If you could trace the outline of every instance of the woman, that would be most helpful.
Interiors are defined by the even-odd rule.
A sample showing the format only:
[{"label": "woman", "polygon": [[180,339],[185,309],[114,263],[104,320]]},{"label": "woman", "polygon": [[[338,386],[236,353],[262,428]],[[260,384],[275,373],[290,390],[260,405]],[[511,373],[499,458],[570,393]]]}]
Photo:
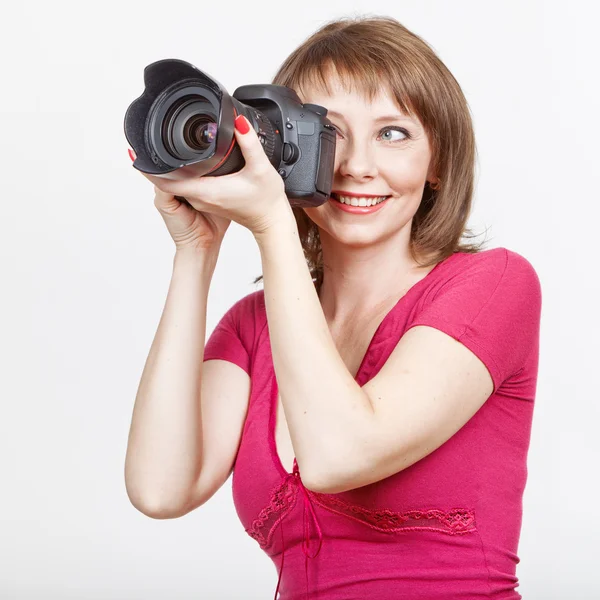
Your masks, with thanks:
[{"label": "woman", "polygon": [[[235,506],[246,530],[272,558],[280,574],[280,599],[383,599],[518,598],[516,568],[528,450],[537,377],[541,292],[538,277],[527,259],[504,248],[488,250],[461,242],[472,203],[475,149],[470,113],[459,85],[429,46],[391,17],[336,20],[315,33],[284,62],[273,82],[295,88],[303,101],[326,106],[338,135],[332,200],[317,208],[290,208],[281,178],[269,163],[255,133],[242,116],[236,120],[236,139],[247,161],[243,170],[233,175],[174,182],[147,176],[155,185],[156,204],[176,244],[173,277],[164,313],[137,394],[127,454],[126,478],[129,495],[136,508],[157,519],[178,517],[205,503],[229,477],[234,465],[233,488]],[[231,219],[251,230],[260,248],[265,289],[248,295],[228,310],[204,346],[207,296],[220,245]],[[174,195],[186,196],[190,206],[178,202]]]}]

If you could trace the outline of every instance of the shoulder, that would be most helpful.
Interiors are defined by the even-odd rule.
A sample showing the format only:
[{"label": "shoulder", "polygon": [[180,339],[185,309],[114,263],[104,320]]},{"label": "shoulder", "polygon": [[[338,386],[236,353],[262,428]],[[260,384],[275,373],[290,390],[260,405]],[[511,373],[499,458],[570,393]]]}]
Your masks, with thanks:
[{"label": "shoulder", "polygon": [[230,312],[237,326],[238,330],[250,339],[255,339],[267,325],[267,317],[264,294],[264,288],[250,293],[242,297],[231,307]]},{"label": "shoulder", "polygon": [[461,343],[474,353],[486,366],[492,375],[495,389],[510,376],[522,368],[531,353],[536,351],[539,336],[541,305],[541,291],[538,276],[530,261],[518,253],[502,247],[473,253],[458,253],[452,256],[440,270],[438,279],[415,313],[414,319],[409,322],[408,328],[423,325],[440,330]]},{"label": "shoulder", "polygon": [[515,251],[502,247],[498,247],[474,253],[458,253],[452,256],[443,272],[443,278],[446,284],[460,286],[465,284],[468,289],[480,285],[494,288],[500,286],[507,289],[514,288],[540,293],[541,289],[539,277],[535,268],[527,258]]},{"label": "shoulder", "polygon": [[258,313],[262,310],[264,310],[264,290],[257,290],[246,295],[240,298],[231,306],[230,310],[241,316],[242,315],[248,315],[252,314],[254,315]]},{"label": "shoulder", "polygon": [[217,329],[228,329],[237,333],[237,335],[245,338],[252,337],[263,318],[267,318],[264,303],[264,293],[262,289],[245,295],[237,300],[226,308],[222,309],[224,311],[220,321],[217,325]]},{"label": "shoulder", "polygon": [[460,336],[477,328],[482,331],[489,329],[495,324],[501,327],[503,322],[511,326],[524,322],[533,323],[539,320],[541,308],[541,288],[538,276],[530,261],[520,254],[503,247],[472,253],[455,253],[440,268],[415,311],[415,323],[425,324],[425,320],[437,324],[446,323]]}]

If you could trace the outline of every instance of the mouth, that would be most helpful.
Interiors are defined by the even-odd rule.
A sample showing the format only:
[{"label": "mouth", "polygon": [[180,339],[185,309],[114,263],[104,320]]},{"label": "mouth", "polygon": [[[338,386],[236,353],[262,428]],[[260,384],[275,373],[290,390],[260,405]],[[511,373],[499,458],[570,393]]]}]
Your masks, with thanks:
[{"label": "mouth", "polygon": [[387,200],[391,197],[390,195],[380,196],[366,195],[364,196],[350,193],[346,194],[342,194],[334,192],[331,192],[330,196],[332,200],[334,200],[346,206],[364,208],[368,208],[379,205]]},{"label": "mouth", "polygon": [[355,215],[369,215],[377,212],[385,208],[387,201],[392,196],[374,196],[370,197],[360,196],[347,196],[343,194],[332,193],[330,196],[330,201],[335,211],[339,210],[343,212]]},{"label": "mouth", "polygon": [[391,196],[360,196],[352,194],[347,196],[333,192],[330,195],[331,204],[338,210],[355,215],[369,215],[380,210],[386,206]]}]

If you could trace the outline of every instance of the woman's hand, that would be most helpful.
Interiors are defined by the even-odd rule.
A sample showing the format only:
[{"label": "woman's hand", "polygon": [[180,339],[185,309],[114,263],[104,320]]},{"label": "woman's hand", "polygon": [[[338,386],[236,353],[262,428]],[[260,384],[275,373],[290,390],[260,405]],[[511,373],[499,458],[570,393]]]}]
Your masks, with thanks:
[{"label": "woman's hand", "polygon": [[217,250],[219,249],[225,233],[231,223],[230,219],[199,211],[186,202],[180,201],[171,194],[164,192],[154,185],[155,195],[154,205],[160,213],[175,244],[177,251],[190,249],[194,251]]},{"label": "woman's hand", "polygon": [[[229,175],[212,177],[206,176],[176,181],[141,173],[154,184],[157,197],[155,204],[163,216],[173,217],[181,210],[181,217],[170,223],[165,220],[171,234],[177,233],[176,244],[204,244],[224,233],[230,221],[235,221],[248,229],[255,235],[262,234],[282,220],[293,215],[282,178],[269,161],[256,133],[244,116],[239,116],[235,122],[235,136],[247,164],[239,171]],[[192,207],[190,208],[173,197],[182,195]]]}]

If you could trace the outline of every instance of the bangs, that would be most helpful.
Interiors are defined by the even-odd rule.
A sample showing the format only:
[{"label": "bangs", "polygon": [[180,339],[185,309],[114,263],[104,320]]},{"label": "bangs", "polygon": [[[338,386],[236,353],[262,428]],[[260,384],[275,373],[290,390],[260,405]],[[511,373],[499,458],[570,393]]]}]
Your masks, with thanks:
[{"label": "bangs", "polygon": [[282,71],[280,80],[275,83],[289,87],[304,95],[308,87],[330,95],[334,94],[332,83],[338,83],[346,93],[355,93],[371,103],[379,93],[389,93],[404,114],[415,115],[409,86],[404,84],[401,76],[391,81],[389,71],[386,67],[389,63],[389,57],[385,52],[373,47],[358,47],[346,36],[336,35],[331,38],[323,40],[295,55]]},{"label": "bangs", "polygon": [[[421,266],[433,266],[456,252],[479,252],[483,244],[468,244],[462,240],[475,237],[467,226],[473,198],[476,150],[472,118],[466,99],[458,82],[430,45],[422,38],[391,17],[344,17],[327,23],[309,37],[287,57],[276,72],[271,83],[288,87],[305,97],[310,97],[311,90],[333,96],[338,92],[353,93],[369,103],[382,93],[392,99],[401,112],[419,120],[431,142],[432,166],[440,185],[435,188],[425,184],[420,205],[412,221],[410,236],[410,253]],[[323,250],[320,237],[320,229],[302,207],[292,207],[305,257],[318,293],[324,278]]]}]

